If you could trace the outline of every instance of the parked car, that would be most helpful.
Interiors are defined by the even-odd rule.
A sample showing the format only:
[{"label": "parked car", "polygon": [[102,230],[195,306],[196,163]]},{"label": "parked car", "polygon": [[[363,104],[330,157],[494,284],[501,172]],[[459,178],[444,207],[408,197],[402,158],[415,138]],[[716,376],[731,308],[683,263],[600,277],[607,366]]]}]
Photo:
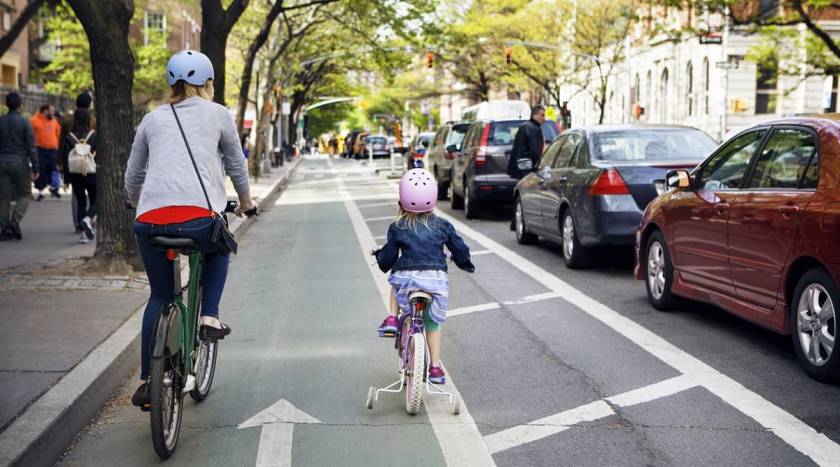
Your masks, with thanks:
[{"label": "parked car", "polygon": [[390,149],[388,145],[387,137],[384,135],[376,134],[374,135],[369,135],[365,137],[362,143],[362,158],[369,158],[368,150],[370,147],[374,158],[381,157],[390,157]]},{"label": "parked car", "polygon": [[726,141],[692,172],[681,170],[669,173],[667,179],[669,191],[648,206],[636,237],[637,279],[645,280],[648,298],[656,309],[670,310],[681,297],[716,305],[736,315],[779,333],[791,334],[796,355],[807,373],[818,380],[833,381],[840,379],[840,355],[834,349],[838,326],[837,312],[840,301],[837,284],[840,277],[840,251],[837,240],[840,231],[840,123],[821,118],[795,118],[766,122],[743,130]]},{"label": "parked car", "polygon": [[534,243],[539,236],[561,243],[562,260],[571,268],[587,267],[591,259],[591,248],[601,245],[633,245],[636,231],[648,203],[665,191],[665,174],[673,168],[695,168],[715,147],[715,141],[702,131],[689,127],[642,125],[598,126],[566,131],[547,148],[537,171],[526,176],[519,182],[514,193],[515,205],[514,214],[516,238],[520,244]]},{"label": "parked car", "polygon": [[430,145],[435,135],[433,132],[425,132],[419,134],[413,138],[409,144],[407,153],[405,153],[406,169],[409,170],[416,167],[421,168],[425,167],[424,159]]},{"label": "parked car", "polygon": [[[464,209],[466,217],[470,219],[479,217],[482,206],[493,204],[510,204],[513,200],[513,194],[517,180],[507,175],[507,167],[515,136],[520,127],[528,120],[524,119],[508,120],[479,120],[470,123],[462,143],[461,150],[453,161],[450,189],[451,204],[453,209]],[[551,143],[557,135],[556,124],[543,124],[542,128],[544,140]]]},{"label": "parked car", "polygon": [[452,162],[460,150],[464,137],[469,126],[469,122],[447,122],[439,128],[435,135],[426,157],[427,162],[426,166],[434,175],[438,184],[438,194],[440,199],[446,198],[451,178],[451,174]]}]

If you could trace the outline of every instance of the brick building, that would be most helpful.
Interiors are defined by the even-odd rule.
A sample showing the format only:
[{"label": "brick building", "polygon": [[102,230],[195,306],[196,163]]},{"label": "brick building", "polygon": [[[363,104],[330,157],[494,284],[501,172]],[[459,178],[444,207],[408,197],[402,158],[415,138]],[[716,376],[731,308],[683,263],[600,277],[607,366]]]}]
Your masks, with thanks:
[{"label": "brick building", "polygon": [[[0,59],[0,85],[8,87],[24,87],[28,85],[29,79],[29,57],[28,26],[26,26],[10,48]],[[21,11],[25,8],[28,0],[0,0],[0,32],[4,34],[9,30]]]}]

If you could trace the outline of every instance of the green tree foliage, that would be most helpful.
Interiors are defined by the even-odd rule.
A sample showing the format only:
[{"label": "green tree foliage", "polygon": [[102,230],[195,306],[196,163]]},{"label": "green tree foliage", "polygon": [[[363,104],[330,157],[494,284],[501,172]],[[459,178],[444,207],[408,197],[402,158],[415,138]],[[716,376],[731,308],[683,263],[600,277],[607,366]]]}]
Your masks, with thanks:
[{"label": "green tree foliage", "polygon": [[66,4],[62,3],[57,6],[54,14],[47,17],[46,26],[49,32],[48,41],[56,43],[56,51],[52,60],[43,70],[44,88],[50,93],[68,95],[75,95],[84,90],[93,90],[93,80],[90,62],[90,56],[87,36],[72,10]]},{"label": "green tree foliage", "polygon": [[149,32],[149,41],[145,44],[140,41],[132,41],[132,49],[135,57],[136,65],[133,85],[135,102],[142,106],[154,102],[159,102],[165,99],[169,90],[163,71],[172,53],[166,46],[166,35],[160,32]]}]

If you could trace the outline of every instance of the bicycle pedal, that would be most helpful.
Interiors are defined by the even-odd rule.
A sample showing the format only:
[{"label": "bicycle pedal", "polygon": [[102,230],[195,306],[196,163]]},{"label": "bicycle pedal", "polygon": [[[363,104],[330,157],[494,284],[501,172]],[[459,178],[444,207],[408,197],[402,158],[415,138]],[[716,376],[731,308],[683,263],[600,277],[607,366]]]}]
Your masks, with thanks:
[{"label": "bicycle pedal", "polygon": [[396,337],[396,333],[386,332],[379,332],[379,337],[390,338],[394,338]]}]

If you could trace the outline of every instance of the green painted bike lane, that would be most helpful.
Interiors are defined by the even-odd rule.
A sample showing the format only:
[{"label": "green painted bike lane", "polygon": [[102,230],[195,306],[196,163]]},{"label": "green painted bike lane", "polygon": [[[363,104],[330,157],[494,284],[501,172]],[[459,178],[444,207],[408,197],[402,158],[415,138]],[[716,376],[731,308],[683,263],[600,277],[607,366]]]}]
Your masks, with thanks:
[{"label": "green painted bike lane", "polygon": [[[372,412],[363,406],[369,385],[383,385],[397,379],[394,341],[376,337],[375,329],[383,315],[382,302],[358,246],[353,227],[332,176],[307,177],[307,167],[327,169],[323,161],[306,161],[276,206],[265,212],[240,240],[240,254],[233,259],[221,309],[223,318],[235,332],[220,345],[216,376],[210,398],[196,405],[187,396],[179,449],[167,465],[258,465],[258,450],[268,465],[280,465],[291,435],[291,466],[353,465],[441,465],[445,463],[434,432],[424,412],[414,417],[405,414],[403,395],[383,396]],[[63,465],[144,465],[157,462],[151,443],[148,415],[130,406],[128,399],[137,382],[132,379],[78,440],[62,461]],[[264,421],[301,421],[291,428],[289,423],[259,424]],[[241,424],[258,415],[256,423]],[[300,411],[295,417],[288,403]],[[294,202],[283,203],[287,196]]]}]

